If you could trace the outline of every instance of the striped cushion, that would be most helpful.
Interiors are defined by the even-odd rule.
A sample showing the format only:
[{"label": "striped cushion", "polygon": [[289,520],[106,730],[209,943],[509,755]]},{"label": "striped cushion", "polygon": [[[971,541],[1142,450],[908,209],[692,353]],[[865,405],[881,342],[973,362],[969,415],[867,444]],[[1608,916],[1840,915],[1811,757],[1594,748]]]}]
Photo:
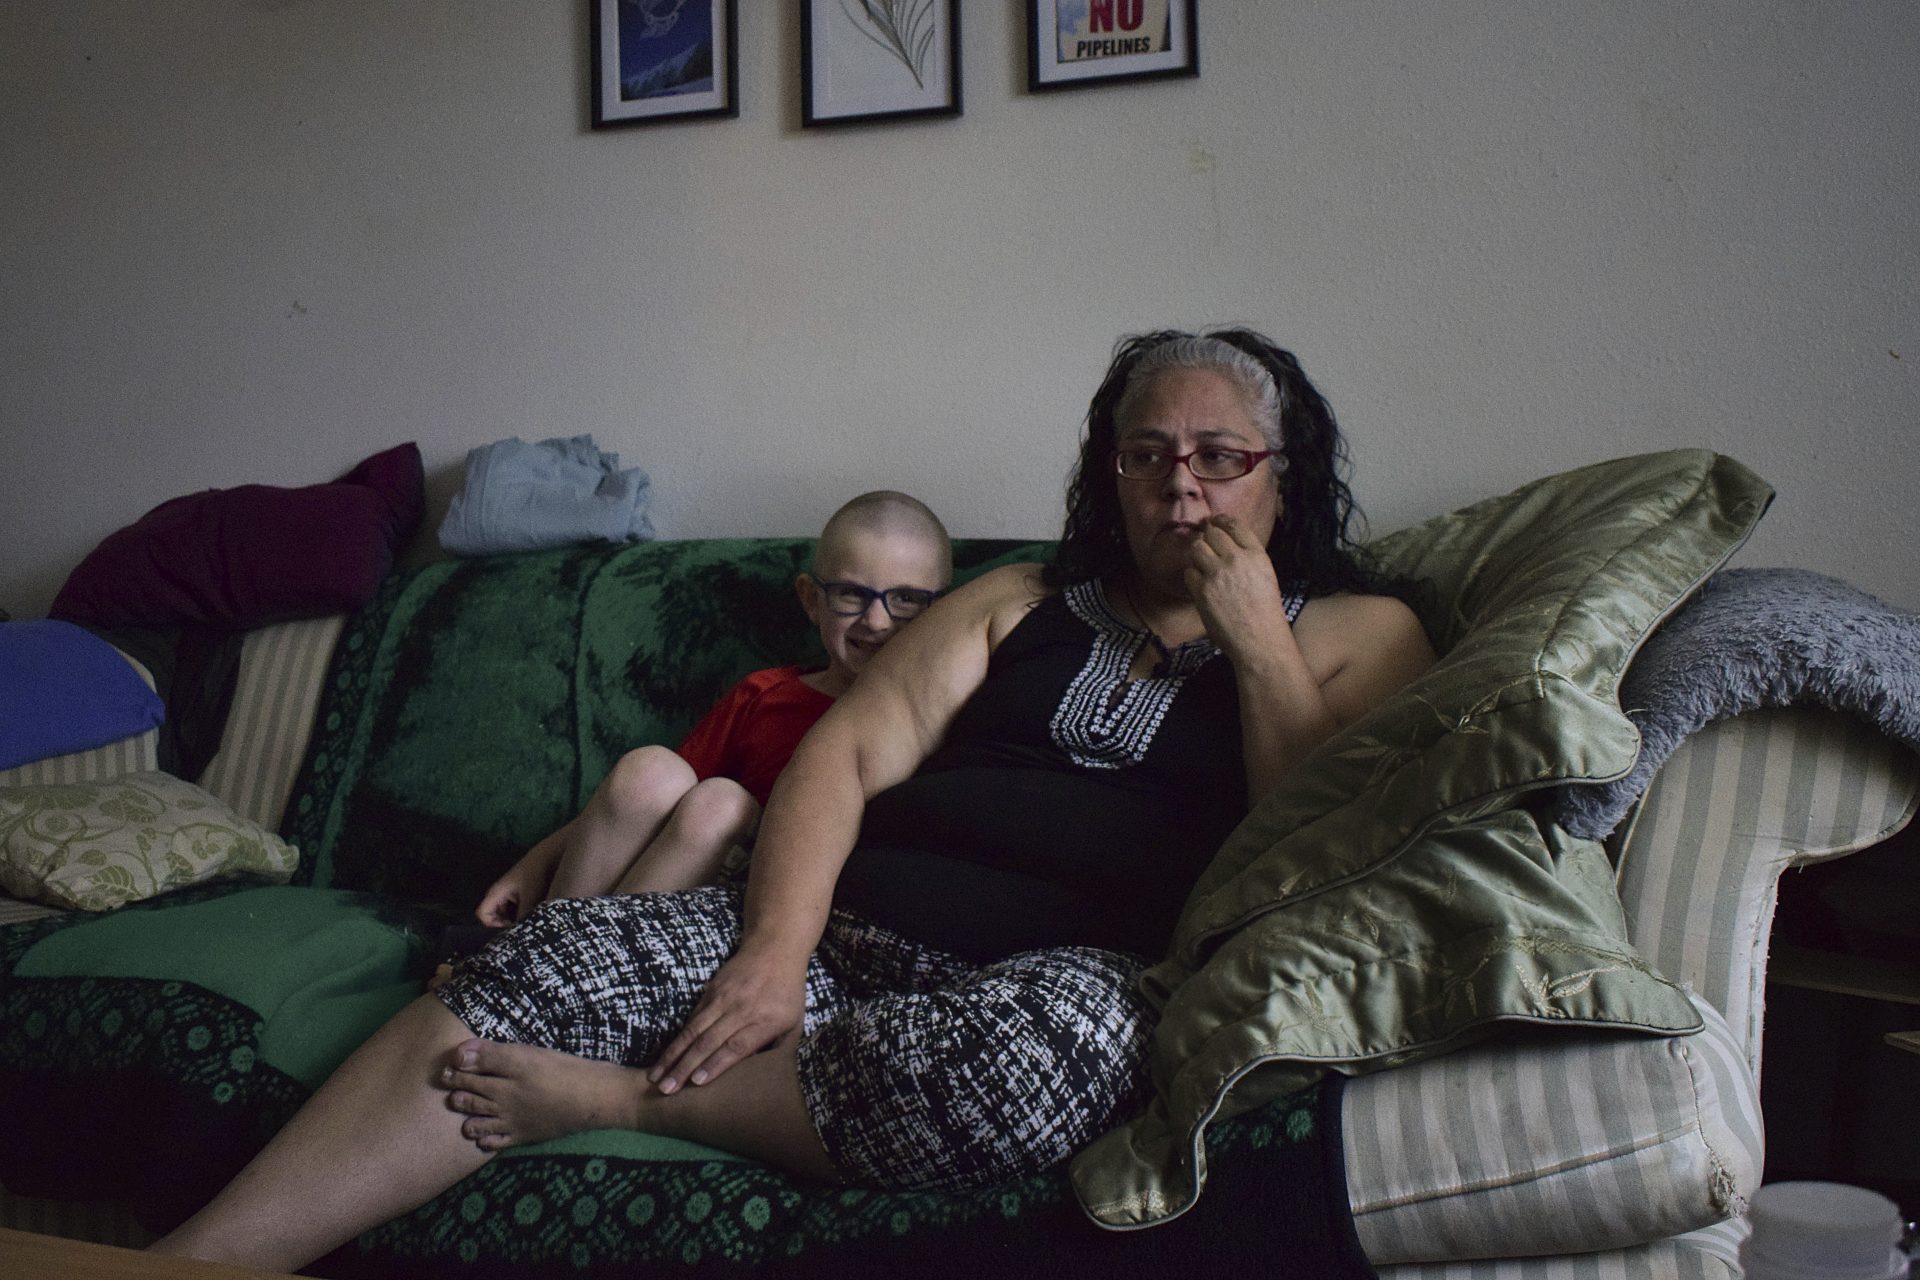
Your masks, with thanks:
[{"label": "striped cushion", "polygon": [[277,829],[311,735],[313,719],[333,649],[346,617],[333,616],[275,624],[249,632],[243,643],[235,692],[220,747],[199,778],[198,784],[227,803],[237,813],[269,829]]},{"label": "striped cushion", "polygon": [[26,901],[0,894],[0,925],[12,924],[59,914],[59,909],[38,903]]},{"label": "striped cushion", "polygon": [[1618,881],[1634,944],[1663,973],[1696,989],[1724,1013],[1756,1078],[1760,1067],[1764,967],[1779,875],[1790,866],[1820,861],[1881,842],[1907,823],[1920,799],[1915,754],[1856,720],[1824,709],[1797,708],[1761,710],[1710,725],[1689,738],[1660,770],[1618,846]]},{"label": "striped cushion", "polygon": [[1596,1032],[1530,1036],[1523,1029],[1444,1057],[1355,1079],[1349,1085],[1342,1119],[1350,1197],[1362,1247],[1376,1264],[1571,1252],[1626,1246],[1719,1222],[1744,1207],[1745,1194],[1758,1184],[1762,1151],[1757,1090],[1733,1035],[1715,1009],[1695,998],[1705,1028],[1697,1035],[1667,1038]]},{"label": "striped cushion", "polygon": [[[0,771],[0,786],[102,781],[125,773],[157,769],[158,727],[141,734],[85,751],[48,758]],[[150,670],[134,659],[122,654],[149,687],[155,687]]]}]

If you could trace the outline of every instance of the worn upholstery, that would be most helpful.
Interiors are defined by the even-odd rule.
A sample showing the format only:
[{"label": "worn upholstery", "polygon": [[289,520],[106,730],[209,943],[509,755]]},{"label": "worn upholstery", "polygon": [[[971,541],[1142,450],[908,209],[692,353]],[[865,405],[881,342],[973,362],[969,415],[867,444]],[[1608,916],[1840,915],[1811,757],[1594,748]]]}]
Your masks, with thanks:
[{"label": "worn upholstery", "polygon": [[[1700,759],[1684,748],[1658,780],[1640,822],[1615,841],[1633,941],[1662,968],[1720,1004],[1744,984],[1754,998],[1726,1020],[1702,1006],[1702,1033],[1674,1039],[1586,1032],[1510,1041],[1504,1036],[1447,1056],[1363,1076],[1348,1088],[1343,1115],[1350,1195],[1363,1244],[1388,1277],[1502,1280],[1569,1275],[1611,1277],[1732,1275],[1741,1228],[1736,1220],[1684,1231],[1687,1221],[1711,1222],[1746,1189],[1759,1154],[1757,1101],[1746,1061],[1748,1024],[1756,1058],[1759,974],[1752,911],[1716,905],[1716,879],[1757,840],[1749,797],[1762,797],[1783,820],[1810,814],[1811,827],[1774,824],[1788,858],[1870,842],[1901,822],[1913,805],[1914,761],[1853,726],[1823,727],[1790,710],[1763,733],[1749,716],[1702,734]],[[201,783],[259,821],[289,787],[300,797],[323,794],[309,779],[294,789],[287,757],[299,758],[309,730],[324,737],[330,716],[355,705],[348,689],[334,691],[340,707],[313,712],[323,682],[379,669],[343,651],[355,623],[335,619],[254,633],[247,643],[234,721]],[[800,544],[777,546],[764,566],[743,558],[779,539],[688,545],[678,569],[708,575],[690,585],[655,567],[663,622],[608,635],[629,646],[609,678],[648,678],[645,705],[667,707],[654,729],[665,737],[698,711],[703,690],[660,704],[667,686],[707,668],[756,663],[762,639],[730,650],[734,638],[682,611],[676,592],[715,589],[728,602],[763,600],[769,610],[789,607],[783,591]],[[1602,1092],[1631,1077],[1630,1105],[1570,1114],[1546,1134],[1500,1120],[1512,1089],[1543,1099],[1568,1075]],[[123,1217],[103,1221],[91,1206],[0,1195],[0,1222],[132,1242],[143,1234]],[[1411,1261],[1435,1255],[1439,1240],[1457,1254],[1494,1255],[1514,1246],[1597,1251],[1443,1264]],[[91,752],[89,758],[27,767],[56,777],[107,776],[122,766]],[[483,1216],[512,1212],[511,1187],[532,1188],[524,1163],[478,1200]],[[248,1032],[236,1023],[232,1035],[196,1056],[174,1040],[182,1064],[229,1060]],[[1730,784],[1757,774],[1787,780],[1784,789],[1741,785],[1741,805],[1716,802]],[[410,944],[398,919],[388,953],[397,969]],[[118,749],[126,767],[152,766],[135,741]],[[342,661],[329,671],[324,664],[335,634],[343,635]],[[614,739],[630,710],[584,716],[587,724],[610,714]],[[1615,1247],[1655,1231],[1681,1232],[1650,1244]],[[1771,878],[1754,899],[1771,918]],[[1448,619],[1429,617],[1438,638],[1450,635]],[[1712,741],[1720,733],[1739,735],[1740,750]],[[1715,1160],[1732,1176],[1716,1181]]]}]

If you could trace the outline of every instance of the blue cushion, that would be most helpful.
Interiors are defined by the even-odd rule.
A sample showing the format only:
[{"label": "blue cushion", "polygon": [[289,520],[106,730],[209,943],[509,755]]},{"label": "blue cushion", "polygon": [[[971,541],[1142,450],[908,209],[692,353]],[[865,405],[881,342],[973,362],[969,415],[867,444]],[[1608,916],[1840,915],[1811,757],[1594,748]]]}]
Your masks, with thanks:
[{"label": "blue cushion", "polygon": [[0,770],[37,760],[100,746],[146,731],[164,722],[164,704],[128,661],[110,645],[77,625],[55,620],[0,622]]}]

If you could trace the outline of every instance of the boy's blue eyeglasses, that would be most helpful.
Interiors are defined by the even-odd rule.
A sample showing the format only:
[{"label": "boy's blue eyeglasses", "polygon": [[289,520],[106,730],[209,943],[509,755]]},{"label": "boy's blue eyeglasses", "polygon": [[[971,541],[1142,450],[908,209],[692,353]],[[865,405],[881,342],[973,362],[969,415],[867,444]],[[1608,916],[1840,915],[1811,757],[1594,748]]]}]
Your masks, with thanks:
[{"label": "boy's blue eyeglasses", "polygon": [[874,590],[858,583],[834,581],[817,581],[818,586],[830,611],[840,616],[855,617],[865,614],[875,599],[879,599],[885,611],[894,621],[905,621],[922,613],[942,593],[913,587],[895,587],[882,590]]}]

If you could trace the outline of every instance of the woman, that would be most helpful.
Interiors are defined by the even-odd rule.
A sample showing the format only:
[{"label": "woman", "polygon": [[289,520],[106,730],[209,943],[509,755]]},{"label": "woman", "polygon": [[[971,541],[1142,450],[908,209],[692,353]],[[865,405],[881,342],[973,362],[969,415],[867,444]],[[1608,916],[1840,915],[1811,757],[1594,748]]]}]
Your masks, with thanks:
[{"label": "woman", "polygon": [[886,648],[802,743],[766,808],[747,887],[550,903],[496,942],[435,996],[414,1002],[356,1052],[231,1186],[157,1249],[290,1269],[429,1199],[509,1144],[615,1125],[705,1142],[817,1179],[893,1187],[973,1186],[1050,1166],[1139,1106],[1148,1088],[1144,1048],[1152,1017],[1133,980],[1164,944],[1188,884],[1245,809],[1320,743],[1420,673],[1434,658],[1410,610],[1369,586],[1346,541],[1351,501],[1337,474],[1342,445],[1330,411],[1290,355],[1248,330],[1201,336],[1164,332],[1123,341],[1091,408],[1057,564],[1002,567],[953,592]]}]

